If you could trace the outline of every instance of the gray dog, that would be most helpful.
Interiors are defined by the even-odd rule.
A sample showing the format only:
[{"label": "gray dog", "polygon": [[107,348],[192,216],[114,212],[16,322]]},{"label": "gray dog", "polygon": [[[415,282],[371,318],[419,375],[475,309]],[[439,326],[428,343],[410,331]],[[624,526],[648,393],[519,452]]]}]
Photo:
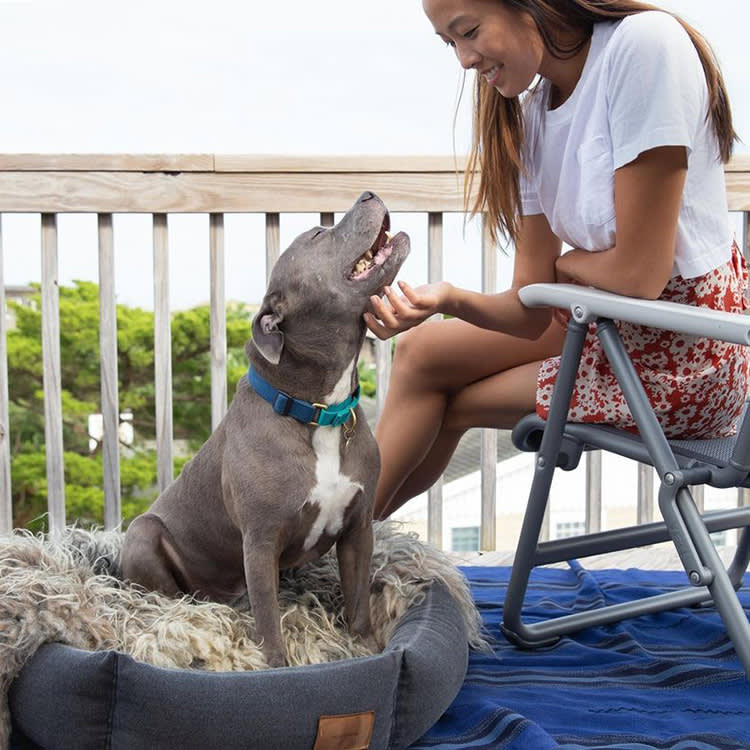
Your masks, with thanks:
[{"label": "gray dog", "polygon": [[239,381],[233,402],[219,426],[179,476],[127,530],[119,563],[125,579],[171,596],[186,593],[226,603],[247,591],[267,663],[273,667],[286,665],[278,601],[279,569],[299,566],[324,554],[335,542],[349,630],[373,644],[369,606],[369,568],[373,544],[371,524],[379,461],[377,446],[358,406],[357,359],[366,334],[362,314],[368,308],[370,295],[380,293],[394,278],[410,249],[409,237],[401,232],[391,238],[389,213],[378,196],[366,191],[334,228],[314,228],[296,238],[275,264],[263,303],[252,324],[252,339],[246,346],[251,370]]}]

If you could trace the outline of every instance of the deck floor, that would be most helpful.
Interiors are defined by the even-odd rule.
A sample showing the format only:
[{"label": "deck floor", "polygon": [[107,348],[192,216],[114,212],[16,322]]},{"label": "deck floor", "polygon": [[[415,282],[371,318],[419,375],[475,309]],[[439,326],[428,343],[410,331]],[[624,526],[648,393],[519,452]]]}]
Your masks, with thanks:
[{"label": "deck floor", "polygon": [[[633,568],[651,570],[684,570],[673,544],[661,544],[653,546],[594,556],[580,559],[582,566],[592,569],[624,569]],[[514,556],[514,551],[494,551],[490,552],[449,552],[450,556],[458,566],[487,566],[494,567],[511,566]],[[720,557],[728,565],[736,551],[734,547],[719,548]],[[562,562],[548,567],[566,567],[566,563]]]}]

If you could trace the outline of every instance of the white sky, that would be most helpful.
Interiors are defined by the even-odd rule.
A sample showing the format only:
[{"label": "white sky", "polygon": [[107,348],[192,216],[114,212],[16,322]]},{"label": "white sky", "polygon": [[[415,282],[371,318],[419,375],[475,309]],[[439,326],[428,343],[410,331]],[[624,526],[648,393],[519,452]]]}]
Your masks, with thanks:
[{"label": "white sky", "polygon": [[[454,135],[453,120],[461,72],[452,53],[436,38],[418,0],[283,0],[267,4],[256,0],[199,2],[164,0],[112,2],[105,0],[0,0],[1,152],[260,153],[311,154],[450,154],[467,152],[469,142],[471,86],[467,86]],[[662,6],[679,12],[708,36],[721,61],[734,109],[737,129],[745,141],[737,151],[750,151],[750,55],[746,33],[750,25],[749,0],[666,0]],[[178,216],[170,218],[171,292],[173,307],[179,308],[207,300],[207,217]],[[226,217],[227,297],[257,302],[264,288],[263,218],[258,216]],[[118,301],[151,306],[151,233],[147,217],[115,217]],[[4,283],[21,284],[40,279],[38,216],[3,216]],[[60,279],[65,284],[73,278],[96,278],[96,234],[93,216],[68,216],[60,218]],[[462,236],[460,216],[446,219],[445,274],[457,283],[478,288],[480,273],[476,226]],[[424,216],[395,217],[394,226],[412,233],[413,252],[401,276],[419,284],[426,276]],[[282,216],[282,247],[318,219],[310,215]],[[507,262],[501,271],[501,284],[508,273]]]}]

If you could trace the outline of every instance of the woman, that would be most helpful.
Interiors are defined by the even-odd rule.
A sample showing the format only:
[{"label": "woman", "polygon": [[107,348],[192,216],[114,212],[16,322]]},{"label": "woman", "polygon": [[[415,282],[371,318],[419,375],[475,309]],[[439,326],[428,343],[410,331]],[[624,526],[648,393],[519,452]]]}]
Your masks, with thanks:
[{"label": "woman", "polygon": [[[533,282],[573,282],[636,297],[670,300],[737,312],[745,308],[746,268],[729,230],[722,163],[728,161],[736,138],[723,79],[707,42],[686,23],[648,4],[626,0],[423,0],[423,7],[438,36],[453,49],[463,69],[477,71],[474,144],[467,168],[467,185],[481,169],[473,211],[486,213],[493,240],[504,234],[516,244],[512,288],[492,296],[459,289],[446,282],[414,288],[401,284],[402,296],[390,288],[365,316],[368,327],[381,339],[414,328],[399,338],[387,400],[376,433],[383,461],[375,514],[382,519],[439,478],[464,431],[473,426],[508,428],[533,409],[545,417],[565,332],[550,309],[526,309],[516,291]],[[748,358],[744,348],[621,323],[620,332],[667,434],[722,436],[732,433],[747,392]],[[632,427],[634,423],[595,335],[588,335],[568,418]],[[452,319],[417,326],[435,313],[450,314]],[[574,249],[562,254],[563,242]]]}]

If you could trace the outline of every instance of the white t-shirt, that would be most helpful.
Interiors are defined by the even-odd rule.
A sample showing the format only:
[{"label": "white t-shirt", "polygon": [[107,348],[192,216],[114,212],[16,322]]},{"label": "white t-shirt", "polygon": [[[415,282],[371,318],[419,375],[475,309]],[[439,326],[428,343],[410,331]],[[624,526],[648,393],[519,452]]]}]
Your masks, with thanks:
[{"label": "white t-shirt", "polygon": [[660,146],[679,145],[687,147],[688,173],[680,210],[672,275],[689,278],[701,275],[729,261],[731,243],[723,166],[708,109],[708,92],[704,72],[692,41],[676,19],[664,12],[646,11],[615,22],[596,23],[584,68],[574,92],[558,109],[548,109],[550,83],[545,80],[524,99],[527,175],[521,177],[522,214],[545,214],[555,235],[571,246],[599,252],[616,244],[614,192],[614,170],[634,160],[643,151]]}]

